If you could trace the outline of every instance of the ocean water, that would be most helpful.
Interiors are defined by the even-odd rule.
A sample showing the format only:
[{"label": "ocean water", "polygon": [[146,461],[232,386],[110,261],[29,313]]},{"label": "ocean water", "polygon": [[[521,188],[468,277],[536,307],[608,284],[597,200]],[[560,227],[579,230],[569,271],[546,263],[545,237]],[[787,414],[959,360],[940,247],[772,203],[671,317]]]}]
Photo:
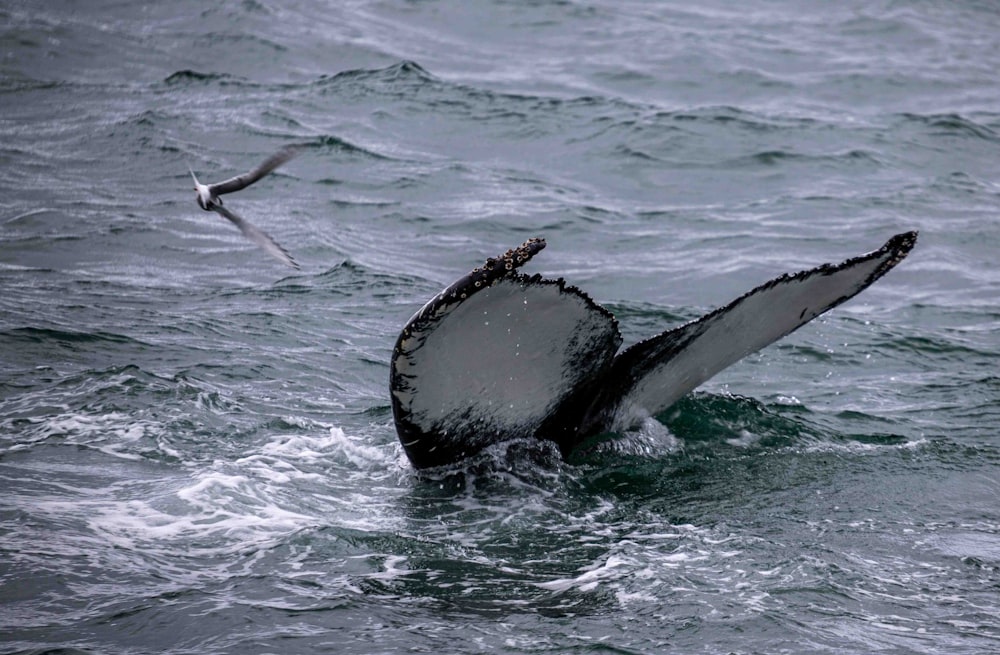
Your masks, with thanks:
[{"label": "ocean water", "polygon": [[[0,3],[0,648],[4,653],[990,653],[1000,649],[1000,13],[992,1],[678,2],[575,0],[150,3],[5,1]],[[487,258],[536,235],[549,242],[526,271],[567,278],[617,315],[627,345],[709,311],[773,276],[860,254],[911,228],[921,239],[908,259],[861,296],[723,373],[609,450],[565,463],[547,446],[511,443],[449,470],[416,474],[395,437],[388,396],[389,356],[400,327],[428,298]],[[213,181],[244,171],[289,142],[306,144],[300,157],[226,203],[289,248],[303,269],[283,267],[194,200],[188,168]]]}]

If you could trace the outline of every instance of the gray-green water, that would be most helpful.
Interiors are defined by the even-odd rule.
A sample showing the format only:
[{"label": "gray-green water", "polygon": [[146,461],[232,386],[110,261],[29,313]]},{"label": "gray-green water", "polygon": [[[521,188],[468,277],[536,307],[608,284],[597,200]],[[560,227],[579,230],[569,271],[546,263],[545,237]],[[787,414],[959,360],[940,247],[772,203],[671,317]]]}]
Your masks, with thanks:
[{"label": "gray-green water", "polygon": [[[316,653],[477,652],[694,653],[988,653],[1000,649],[1000,221],[1000,11],[990,2],[481,2],[40,3],[0,2],[0,649],[20,653]],[[709,310],[775,275],[866,252],[906,228],[922,231],[911,258],[859,298],[724,373],[611,452],[565,464],[546,449],[503,449],[453,471],[417,477],[401,454],[388,408],[388,358],[399,328],[426,299],[484,259],[535,235],[549,243],[527,270],[567,278],[616,313],[628,344]],[[211,181],[241,171],[292,141],[310,144],[302,156],[228,204],[275,236],[303,265],[294,275],[194,202],[187,166]]]}]

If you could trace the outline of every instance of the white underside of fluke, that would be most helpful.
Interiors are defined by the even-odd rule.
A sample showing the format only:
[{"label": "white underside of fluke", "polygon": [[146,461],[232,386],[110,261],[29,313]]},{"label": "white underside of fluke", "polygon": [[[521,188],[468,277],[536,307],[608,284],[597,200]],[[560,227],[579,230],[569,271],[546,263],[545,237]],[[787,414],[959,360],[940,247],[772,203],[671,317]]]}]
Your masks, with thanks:
[{"label": "white underside of fluke", "polygon": [[443,306],[441,311],[414,325],[408,337],[401,339],[394,371],[411,382],[407,387],[392,390],[398,404],[405,409],[412,424],[441,432],[443,441],[451,436],[468,440],[470,428],[486,439],[501,433],[513,438],[532,435],[540,422],[550,415],[581,380],[589,379],[608,364],[615,349],[606,345],[617,333],[612,317],[591,307],[588,300],[557,283],[516,277],[502,279],[460,302]]},{"label": "white underside of fluke", "polygon": [[623,394],[609,427],[612,432],[627,429],[645,417],[659,413],[724,369],[781,338],[868,286],[876,272],[895,256],[887,251],[882,256],[830,271],[819,269],[795,276],[780,278],[756,289],[720,311],[668,333],[681,347],[670,357],[664,352],[656,354],[657,363],[643,372]]}]

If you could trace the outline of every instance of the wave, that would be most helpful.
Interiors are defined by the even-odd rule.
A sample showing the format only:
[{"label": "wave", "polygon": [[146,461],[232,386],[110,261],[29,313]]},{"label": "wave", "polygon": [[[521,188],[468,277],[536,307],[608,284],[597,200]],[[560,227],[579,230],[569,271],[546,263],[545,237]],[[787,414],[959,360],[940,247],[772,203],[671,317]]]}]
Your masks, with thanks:
[{"label": "wave", "polygon": [[[903,113],[901,117],[902,123],[927,128],[928,133],[933,136],[953,136],[970,137],[994,143],[1000,140],[1000,133],[988,125],[957,113],[935,114],[925,114]],[[996,115],[992,115],[992,119],[996,120]]]},{"label": "wave", "polygon": [[884,168],[885,164],[879,154],[872,150],[857,148],[833,153],[810,154],[788,150],[766,150],[720,162],[719,165],[739,169],[752,169],[757,167],[792,166],[799,166],[816,164],[838,166],[849,166],[853,168],[861,164],[868,164],[875,168]]},{"label": "wave", "polygon": [[330,76],[325,76],[315,83],[319,86],[334,85],[344,82],[354,82],[384,84],[391,86],[399,83],[414,84],[432,83],[438,81],[431,73],[414,61],[410,60],[404,60],[382,68],[370,69],[354,69],[340,72]]},{"label": "wave", "polygon": [[221,84],[229,82],[241,85],[244,81],[231,75],[222,73],[206,73],[190,69],[184,69],[175,72],[163,79],[163,84],[167,86],[177,86],[197,84]]}]

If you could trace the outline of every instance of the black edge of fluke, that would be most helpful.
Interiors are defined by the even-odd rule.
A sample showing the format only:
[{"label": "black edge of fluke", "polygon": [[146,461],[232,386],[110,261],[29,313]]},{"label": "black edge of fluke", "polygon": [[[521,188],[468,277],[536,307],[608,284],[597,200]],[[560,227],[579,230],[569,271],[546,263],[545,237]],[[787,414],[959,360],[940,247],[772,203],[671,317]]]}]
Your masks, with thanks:
[{"label": "black edge of fluke", "polygon": [[[502,440],[531,437],[556,441],[565,458],[596,435],[621,432],[662,411],[726,367],[772,343],[860,293],[903,260],[917,243],[917,231],[895,234],[877,250],[843,261],[776,277],[698,319],[642,341],[615,355],[622,342],[615,317],[583,292],[558,280],[519,274],[516,270],[546,246],[544,239],[532,239],[486,262],[444,289],[412,316],[397,339],[392,357],[390,379],[391,400],[398,436],[411,463],[418,469],[454,464]],[[493,316],[501,326],[476,330]],[[470,386],[463,375],[486,373]],[[552,355],[553,344],[564,344],[566,349]],[[504,412],[478,411],[500,405]],[[531,383],[558,381],[546,387]],[[525,340],[536,349],[524,351]],[[516,367],[507,363],[520,356]]]},{"label": "black edge of fluke", "polygon": [[504,253],[496,257],[489,257],[482,266],[474,269],[469,273],[450,285],[422,307],[407,323],[401,332],[394,347],[393,359],[402,352],[401,348],[405,340],[409,338],[415,325],[441,311],[444,306],[464,300],[478,291],[487,288],[498,279],[517,274],[517,269],[528,261],[547,245],[543,238],[531,238],[515,248],[509,249]]},{"label": "black edge of fluke", "polygon": [[[483,265],[474,269],[468,274],[445,289],[438,297],[444,301],[463,300],[469,295],[488,286],[497,280],[507,276],[516,275],[518,268],[526,263],[546,246],[545,240],[541,238],[531,238],[515,248],[509,249],[504,253],[496,257],[487,258]],[[432,309],[436,306],[433,300],[424,309]]]},{"label": "black edge of fluke", "polygon": [[410,420],[408,411],[400,399],[400,394],[409,391],[412,387],[407,374],[400,371],[401,361],[410,352],[419,348],[421,343],[409,344],[415,333],[438,320],[452,308],[498,280],[519,275],[517,270],[547,246],[544,238],[530,238],[520,245],[497,256],[487,258],[484,263],[450,285],[434,297],[412,316],[399,335],[393,349],[390,370],[390,395],[395,424],[401,442],[411,462],[418,468],[427,468],[452,463],[465,456],[428,450],[414,447],[424,435],[423,431]]}]

